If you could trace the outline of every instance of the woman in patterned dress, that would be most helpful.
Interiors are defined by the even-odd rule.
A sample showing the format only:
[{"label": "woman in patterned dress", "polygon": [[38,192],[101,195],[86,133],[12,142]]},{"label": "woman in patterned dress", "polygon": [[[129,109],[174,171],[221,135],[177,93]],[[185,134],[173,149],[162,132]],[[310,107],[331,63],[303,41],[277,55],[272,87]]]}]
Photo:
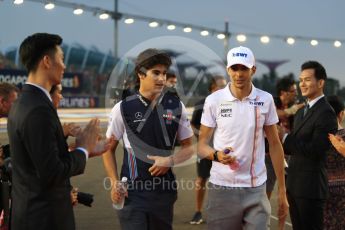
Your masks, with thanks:
[{"label": "woman in patterned dress", "polygon": [[338,121],[338,130],[336,134],[337,135],[329,134],[330,141],[334,147],[329,150],[327,156],[327,169],[328,177],[329,193],[329,197],[326,203],[324,212],[324,229],[330,230],[335,229],[339,230],[341,229],[345,229],[345,164],[345,130],[342,125],[345,115],[344,109],[344,105],[340,98],[336,96],[328,96],[328,101],[336,113]]}]

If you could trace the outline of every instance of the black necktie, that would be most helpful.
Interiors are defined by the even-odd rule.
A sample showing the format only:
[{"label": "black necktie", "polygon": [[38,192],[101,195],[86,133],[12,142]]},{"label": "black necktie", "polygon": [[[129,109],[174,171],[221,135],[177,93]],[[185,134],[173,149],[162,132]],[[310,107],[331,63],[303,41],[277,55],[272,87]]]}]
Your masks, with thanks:
[{"label": "black necktie", "polygon": [[308,103],[304,108],[304,112],[303,117],[305,117],[308,111],[310,106],[309,105]]}]

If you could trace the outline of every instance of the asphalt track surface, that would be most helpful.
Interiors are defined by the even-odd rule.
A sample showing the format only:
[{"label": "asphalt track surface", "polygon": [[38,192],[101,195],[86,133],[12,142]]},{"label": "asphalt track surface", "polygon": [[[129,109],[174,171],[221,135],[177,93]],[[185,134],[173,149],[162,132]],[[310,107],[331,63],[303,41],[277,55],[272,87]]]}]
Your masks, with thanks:
[{"label": "asphalt track surface", "polygon": [[[120,229],[116,211],[112,207],[106,174],[103,166],[102,157],[94,158],[88,160],[86,169],[84,174],[79,176],[73,177],[71,181],[73,186],[78,187],[79,191],[90,193],[94,195],[94,201],[92,207],[87,207],[79,204],[74,208],[77,228],[79,230],[109,230]],[[194,180],[196,176],[196,171],[195,162],[196,156],[194,156],[183,166],[175,166],[174,171],[177,177],[179,187],[178,192],[178,199],[175,204],[174,209],[174,229],[179,230],[191,230],[198,229],[202,230],[207,229],[207,224],[195,225],[190,225],[189,222],[194,212],[195,203],[194,184]],[[111,110],[99,109],[62,109],[58,111],[62,122],[75,122],[83,126],[93,117],[98,117],[101,121],[101,126],[105,131],[108,119],[107,115]],[[276,216],[277,210],[277,192],[274,190],[271,200],[272,212],[270,229],[278,229],[278,224]],[[8,143],[6,132],[6,120],[1,119],[0,124],[0,143],[4,144]],[[121,164],[123,152],[120,144],[116,153],[118,164]],[[287,230],[292,229],[290,221],[288,218],[286,225]],[[188,108],[188,112],[191,114],[192,110]],[[208,201],[206,196],[205,204]],[[203,214],[205,218],[205,211]]]}]

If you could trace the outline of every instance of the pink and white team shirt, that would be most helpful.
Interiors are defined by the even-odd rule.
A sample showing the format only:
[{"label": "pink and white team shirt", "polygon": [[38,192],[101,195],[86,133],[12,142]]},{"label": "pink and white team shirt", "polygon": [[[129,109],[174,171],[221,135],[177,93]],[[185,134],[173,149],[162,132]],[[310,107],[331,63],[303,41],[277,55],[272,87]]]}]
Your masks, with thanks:
[{"label": "pink and white team shirt", "polygon": [[232,95],[230,89],[230,83],[223,89],[215,92],[207,97],[204,106],[201,124],[205,126],[215,128],[213,145],[214,149],[219,151],[223,150],[227,147],[232,147],[234,151],[230,153],[236,156],[240,164],[240,168],[234,171],[229,166],[213,161],[210,176],[210,182],[217,185],[232,187],[256,187],[262,185],[267,179],[265,164],[264,126],[274,125],[278,123],[278,119],[272,95],[253,86],[250,95],[241,101]]}]

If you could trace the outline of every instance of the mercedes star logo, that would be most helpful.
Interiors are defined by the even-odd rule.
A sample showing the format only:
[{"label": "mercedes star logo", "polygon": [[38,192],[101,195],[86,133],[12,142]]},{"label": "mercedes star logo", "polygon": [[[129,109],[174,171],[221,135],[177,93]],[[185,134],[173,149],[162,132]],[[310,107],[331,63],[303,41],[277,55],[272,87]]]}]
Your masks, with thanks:
[{"label": "mercedes star logo", "polygon": [[138,119],[142,119],[142,113],[140,112],[136,112],[135,114],[135,118]]}]

